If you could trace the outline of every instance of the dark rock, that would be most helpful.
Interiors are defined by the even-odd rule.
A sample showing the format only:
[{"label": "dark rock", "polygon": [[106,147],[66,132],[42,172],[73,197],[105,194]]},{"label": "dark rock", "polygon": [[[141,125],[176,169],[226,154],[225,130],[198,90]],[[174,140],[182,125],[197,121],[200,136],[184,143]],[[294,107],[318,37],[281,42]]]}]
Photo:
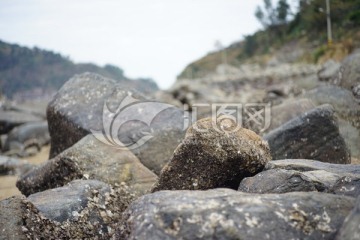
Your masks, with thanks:
[{"label": "dark rock", "polygon": [[1,231],[0,238],[2,240],[26,240],[27,238],[23,230],[23,216],[26,210],[26,206],[23,201],[25,197],[21,197],[15,196],[17,197],[11,197],[0,201],[0,233]]},{"label": "dark rock", "polygon": [[0,156],[0,175],[11,175],[22,174],[28,171],[33,168],[33,165],[32,165],[25,160],[21,160],[4,156]]},{"label": "dark rock", "polygon": [[[298,191],[313,191],[324,192],[355,197],[359,196],[360,190],[360,175],[353,172],[341,171],[333,172],[324,165],[324,169],[318,170],[301,171],[289,169],[291,164],[285,169],[278,168],[268,169],[272,167],[272,164],[268,164],[265,168],[266,170],[252,177],[243,179],[239,187],[240,191],[252,193],[282,193]],[[354,168],[360,170],[360,166],[355,165]],[[297,162],[299,160],[294,159],[293,162]]]},{"label": "dark rock", "polygon": [[303,97],[309,98],[314,104],[319,105],[326,104],[330,104],[334,107],[336,114],[338,118],[339,125],[339,129],[341,134],[345,140],[347,145],[350,149],[352,157],[355,158],[360,158],[360,106],[357,102],[356,99],[349,90],[336,86],[330,85],[325,86],[320,86],[316,88],[305,93]]},{"label": "dark rock", "polygon": [[329,105],[323,105],[303,114],[296,118],[291,120],[264,136],[264,139],[268,141],[271,151],[272,158],[277,160],[280,159],[314,159],[325,162],[349,164],[351,162],[350,153],[343,138],[339,132],[337,120],[334,114],[333,108]]},{"label": "dark rock", "polygon": [[127,186],[123,185],[113,188],[101,182],[92,180],[77,180],[64,187],[49,190],[32,195],[26,200],[26,211],[23,217],[23,229],[28,239],[112,239],[116,228],[118,228],[122,213],[135,198],[128,190]]},{"label": "dark rock", "polygon": [[47,113],[51,138],[51,145],[50,156],[51,158],[73,145],[82,138],[88,134],[93,133],[97,136],[115,147],[129,148],[140,160],[144,165],[155,172],[159,172],[164,165],[170,158],[173,151],[184,136],[183,127],[183,112],[172,105],[148,101],[143,96],[132,89],[124,88],[121,84],[117,84],[114,80],[108,79],[96,74],[89,73],[85,73],[73,77],[60,89],[48,106]]},{"label": "dark rock", "polygon": [[204,191],[162,191],[142,196],[130,205],[128,209],[123,213],[123,225],[118,234],[118,239],[251,239],[333,239],[346,216],[351,210],[355,203],[355,198],[315,192],[308,193],[302,192],[279,194],[250,194],[238,192],[228,189],[216,189]]},{"label": "dark rock", "polygon": [[0,134],[5,134],[12,130],[15,127],[21,125],[25,123],[42,121],[43,119],[39,117],[26,113],[14,111],[8,111],[0,110]]},{"label": "dark rock", "polygon": [[335,239],[338,240],[356,240],[360,239],[360,227],[359,229],[360,223],[360,197],[358,197],[354,207],[352,211],[350,213],[345,219],[342,226],[339,230],[337,235]]},{"label": "dark rock", "polygon": [[24,124],[13,129],[9,133],[3,148],[3,152],[9,152],[6,154],[13,154],[11,155],[17,154],[18,156],[25,157],[31,155],[27,152],[28,148],[35,146],[36,148],[40,150],[42,146],[47,145],[50,141],[50,137],[48,129],[48,125],[46,121],[42,122],[37,122]]},{"label": "dark rock", "polygon": [[52,189],[30,195],[28,199],[46,218],[60,222],[63,222],[67,220],[73,221],[77,219],[78,213],[82,211],[88,204],[89,200],[92,196],[94,191],[98,192],[100,197],[98,204],[105,205],[105,193],[110,193],[110,186],[102,182],[95,180],[75,180],[62,187]]},{"label": "dark rock", "polygon": [[25,195],[31,194],[48,189],[62,186],[74,179],[85,178],[99,180],[112,185],[119,184],[124,182],[133,187],[135,191],[142,194],[149,190],[155,182],[157,178],[155,174],[141,164],[141,162],[128,150],[114,148],[99,141],[93,135],[88,135],[72,147],[68,149],[56,157],[44,163],[37,168],[20,177],[17,183],[19,190]]},{"label": "dark rock", "polygon": [[274,129],[280,126],[290,120],[301,115],[302,114],[316,107],[315,106],[309,99],[300,99],[298,100],[290,100],[286,101],[279,105],[272,107],[271,112],[271,122],[270,126],[266,130],[266,132],[269,132]]},{"label": "dark rock", "polygon": [[191,190],[198,189],[208,189],[222,187],[237,189],[240,182],[244,177],[253,175],[262,170],[264,166],[270,159],[270,153],[267,143],[260,138],[257,134],[248,129],[242,128],[231,119],[227,117],[217,119],[220,121],[215,122],[210,118],[201,119],[192,125],[187,131],[184,141],[177,147],[171,160],[163,169],[155,186],[153,191],[166,190],[178,190],[187,189]]},{"label": "dark rock", "polygon": [[335,174],[328,173],[325,171],[311,171],[303,173],[296,171],[292,170],[276,169],[269,169],[271,170],[264,171],[258,174],[253,177],[246,178],[242,180],[239,187],[239,191],[251,193],[283,193],[301,191],[305,192],[310,191],[317,191],[322,192],[329,189],[335,182],[339,177]]}]

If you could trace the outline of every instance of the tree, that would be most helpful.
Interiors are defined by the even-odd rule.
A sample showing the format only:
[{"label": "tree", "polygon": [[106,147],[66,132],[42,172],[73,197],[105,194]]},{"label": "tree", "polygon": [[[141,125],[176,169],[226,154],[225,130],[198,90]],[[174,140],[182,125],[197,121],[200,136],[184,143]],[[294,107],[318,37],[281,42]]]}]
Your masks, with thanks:
[{"label": "tree", "polygon": [[288,0],[279,0],[275,9],[273,6],[271,0],[263,0],[264,4],[263,10],[260,6],[257,6],[255,13],[256,18],[257,18],[262,25],[266,28],[272,27],[284,24],[287,22],[287,19],[290,12],[290,6],[287,1]]},{"label": "tree", "polygon": [[283,24],[287,23],[287,18],[289,14],[290,8],[290,6],[287,2],[287,0],[279,0],[276,11],[277,17],[277,22],[278,20],[279,24]]}]

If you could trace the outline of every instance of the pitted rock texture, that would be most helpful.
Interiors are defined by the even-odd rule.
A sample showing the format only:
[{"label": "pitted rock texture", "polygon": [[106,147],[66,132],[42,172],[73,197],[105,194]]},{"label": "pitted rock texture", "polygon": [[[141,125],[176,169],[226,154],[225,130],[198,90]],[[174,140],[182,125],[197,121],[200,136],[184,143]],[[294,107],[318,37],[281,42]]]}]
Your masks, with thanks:
[{"label": "pitted rock texture", "polygon": [[329,105],[323,105],[307,112],[298,117],[291,120],[265,135],[264,138],[269,144],[271,151],[272,158],[275,160],[282,159],[312,159],[326,162],[348,164],[351,162],[350,151],[347,146],[343,137],[340,135],[336,116],[334,114],[334,109]]},{"label": "pitted rock texture", "polygon": [[312,239],[333,239],[342,223],[355,204],[354,198],[323,193],[308,192],[300,192],[280,194],[247,194],[228,189],[215,189],[203,191],[162,191],[142,196],[130,205],[128,209],[123,213],[122,227],[118,231],[118,239],[200,239]]},{"label": "pitted rock texture", "polygon": [[[159,173],[161,169],[171,157],[174,150],[181,141],[185,133],[184,128],[183,111],[169,104],[150,101],[133,89],[129,89],[111,79],[108,79],[96,74],[90,73],[85,73],[80,75],[76,75],[63,85],[48,105],[47,112],[51,142],[50,158],[54,157],[66,149],[72,146],[82,138],[89,134],[103,135],[103,139],[107,139],[108,144],[118,147],[128,148],[136,155],[143,164],[156,173]],[[146,142],[139,141],[146,139]]]},{"label": "pitted rock texture", "polygon": [[262,170],[264,166],[271,158],[269,148],[267,144],[262,138],[252,131],[241,127],[228,117],[219,118],[216,122],[211,118],[204,118],[194,123],[187,131],[184,141],[177,147],[171,160],[163,169],[155,186],[152,191],[167,190],[180,190],[187,189],[191,190],[202,189],[207,189],[223,187],[237,189],[241,180],[245,177],[253,175]]},{"label": "pitted rock texture", "polygon": [[157,176],[143,165],[132,152],[128,150],[118,149],[100,142],[93,135],[88,135],[72,147],[68,149],[53,159],[47,161],[37,168],[22,176],[17,182],[17,186],[24,195],[27,195],[48,189],[62,186],[73,180],[82,178],[98,180],[112,185],[124,182],[133,188],[138,194],[143,194],[151,189],[157,178]]}]

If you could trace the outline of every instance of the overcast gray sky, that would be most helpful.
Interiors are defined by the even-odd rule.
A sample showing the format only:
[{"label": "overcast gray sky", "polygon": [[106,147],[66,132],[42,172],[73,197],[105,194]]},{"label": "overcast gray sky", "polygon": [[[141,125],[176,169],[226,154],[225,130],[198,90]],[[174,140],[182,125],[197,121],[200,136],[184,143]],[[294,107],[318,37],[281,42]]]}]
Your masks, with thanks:
[{"label": "overcast gray sky", "polygon": [[124,70],[126,75],[133,78],[142,77],[150,77],[156,80],[160,88],[169,88],[176,78],[186,65],[215,49],[215,43],[218,39],[223,45],[227,45],[242,38],[246,34],[253,33],[261,27],[254,16],[255,7],[263,2],[260,0],[135,0],[0,0],[0,39],[9,42],[31,47],[35,46],[61,53],[76,62],[91,62],[101,65],[108,63],[120,66]]}]

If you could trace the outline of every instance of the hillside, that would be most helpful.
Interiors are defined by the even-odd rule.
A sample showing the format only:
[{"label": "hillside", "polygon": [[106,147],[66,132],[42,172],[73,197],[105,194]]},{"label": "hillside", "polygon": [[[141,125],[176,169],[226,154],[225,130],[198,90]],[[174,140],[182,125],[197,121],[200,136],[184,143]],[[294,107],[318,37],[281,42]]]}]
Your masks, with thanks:
[{"label": "hillside", "polygon": [[124,74],[123,70],[116,66],[106,64],[103,68],[91,63],[77,64],[73,63],[70,59],[51,51],[42,50],[36,47],[32,49],[25,47],[0,41],[0,93],[9,98],[19,99],[50,95],[58,89],[73,75],[85,72],[94,72],[119,81],[126,82],[129,87],[134,87],[141,91],[154,90],[159,89],[153,80],[149,79],[130,80]]},{"label": "hillside", "polygon": [[[335,0],[331,1],[332,8],[331,13],[333,36],[333,45],[327,45],[327,26],[326,24],[325,1],[321,0],[315,0],[309,1],[299,0],[299,7],[294,15],[292,12],[291,20],[283,21],[274,21],[272,17],[268,17],[273,23],[266,22],[266,19],[261,19],[265,29],[248,36],[244,36],[243,40],[234,43],[221,51],[211,52],[207,55],[191,63],[179,74],[178,79],[191,79],[204,77],[216,71],[216,68],[221,64],[226,64],[237,67],[244,64],[259,64],[263,66],[272,65],[280,63],[299,63],[320,64],[329,59],[340,61],[355,49],[360,47],[360,5],[358,0]],[[273,6],[271,12],[277,10]]]}]

